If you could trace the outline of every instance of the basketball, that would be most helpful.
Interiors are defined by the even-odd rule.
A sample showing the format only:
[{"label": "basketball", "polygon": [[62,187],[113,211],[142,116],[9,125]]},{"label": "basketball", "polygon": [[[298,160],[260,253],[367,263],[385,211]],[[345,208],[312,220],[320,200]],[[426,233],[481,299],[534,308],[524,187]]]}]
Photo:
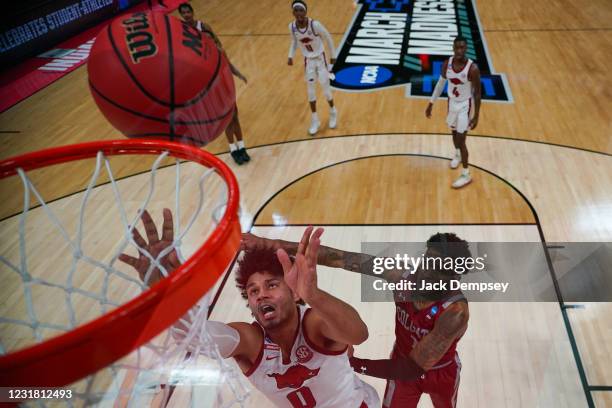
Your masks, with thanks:
[{"label": "basketball", "polygon": [[232,117],[235,105],[235,90],[229,63],[212,39],[174,17],[154,12],[140,12],[121,16],[114,20],[99,33],[93,45],[88,62],[89,86],[95,102],[108,121],[129,138],[161,138],[199,146],[205,145],[224,131]]}]

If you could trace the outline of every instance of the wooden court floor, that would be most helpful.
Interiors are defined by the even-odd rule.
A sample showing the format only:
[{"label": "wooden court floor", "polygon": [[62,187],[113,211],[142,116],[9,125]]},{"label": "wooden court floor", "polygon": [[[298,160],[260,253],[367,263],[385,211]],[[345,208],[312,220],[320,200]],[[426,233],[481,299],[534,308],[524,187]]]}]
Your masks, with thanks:
[{"label": "wooden court floor", "polygon": [[[239,168],[232,162],[222,137],[207,147],[232,167],[240,183],[242,210],[252,217],[256,231],[262,235],[296,238],[303,224],[328,225],[329,245],[356,251],[361,240],[390,235],[423,241],[433,229],[453,229],[475,240],[549,242],[612,242],[612,79],[608,73],[612,62],[612,4],[606,0],[513,1],[479,0],[476,4],[495,71],[505,73],[515,100],[512,104],[483,103],[479,125],[468,138],[474,183],[458,192],[449,187],[456,174],[447,168],[453,147],[446,128],[444,102],[437,102],[432,120],[424,118],[425,101],[406,98],[402,88],[366,93],[333,93],[339,110],[339,127],[327,130],[327,106],[318,103],[323,126],[315,138],[307,135],[309,116],[301,64],[286,66],[289,39],[287,26],[292,17],[287,1],[193,0],[196,15],[210,24],[220,37],[233,63],[248,77],[248,85],[236,82],[242,126],[252,162]],[[612,303],[567,305],[561,301],[547,304],[477,304],[461,351],[465,359],[459,406],[470,407],[612,407]],[[99,139],[114,139],[122,137],[102,117],[89,94],[84,66],[0,115],[0,159],[42,148]],[[370,327],[371,338],[362,348],[364,356],[390,349],[392,317],[384,321],[378,317],[391,312],[382,305],[371,308],[359,302],[358,291],[336,291],[338,278],[357,286],[355,277],[331,278],[330,271],[321,271],[322,281],[334,294],[355,304]],[[44,196],[61,204],[84,188],[92,169],[90,163],[73,165],[69,171],[44,171],[32,176]],[[324,23],[338,45],[354,13],[351,0],[310,0],[310,15]],[[250,319],[231,281],[221,288],[213,319]],[[13,223],[21,207],[22,193],[18,181],[0,182],[2,226]],[[150,169],[150,162],[124,161],[118,169],[117,177],[126,177]],[[534,333],[529,323],[530,315],[542,329]],[[510,334],[517,336],[517,342],[507,341]],[[380,391],[382,383],[372,382]]]}]

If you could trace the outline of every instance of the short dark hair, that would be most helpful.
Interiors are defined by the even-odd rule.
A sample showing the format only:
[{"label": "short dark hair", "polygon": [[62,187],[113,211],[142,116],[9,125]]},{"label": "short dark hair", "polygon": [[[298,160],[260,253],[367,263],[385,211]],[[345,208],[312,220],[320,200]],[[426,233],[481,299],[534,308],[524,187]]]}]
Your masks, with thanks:
[{"label": "short dark hair", "polygon": [[178,9],[180,13],[181,9],[186,8],[193,13],[193,8],[189,3],[185,2],[183,3],[181,3],[178,8]]},{"label": "short dark hair", "polygon": [[254,249],[252,250],[246,250],[242,259],[238,261],[238,267],[235,278],[237,287],[240,291],[243,298],[247,299],[246,287],[248,280],[254,273],[266,271],[277,277],[283,278],[284,274],[282,266],[276,255],[276,251],[272,249]]},{"label": "short dark hair", "polygon": [[454,233],[438,233],[431,236],[427,242],[427,248],[436,250],[443,259],[449,257],[453,259],[462,258],[471,258],[472,256],[468,242],[460,238]]},{"label": "short dark hair", "polygon": [[306,1],[300,0],[294,0],[292,3],[292,10],[296,4],[301,4],[307,11],[307,6],[305,2]]},{"label": "short dark hair", "polygon": [[456,36],[453,42],[454,44],[458,42],[466,42],[467,45],[467,41],[466,38],[460,35],[459,35],[457,36]]}]

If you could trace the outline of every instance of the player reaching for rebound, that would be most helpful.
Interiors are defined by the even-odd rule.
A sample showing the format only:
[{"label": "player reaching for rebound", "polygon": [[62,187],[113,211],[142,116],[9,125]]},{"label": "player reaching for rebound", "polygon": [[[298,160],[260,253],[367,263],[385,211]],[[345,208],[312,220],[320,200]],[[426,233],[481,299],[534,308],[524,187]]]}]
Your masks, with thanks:
[{"label": "player reaching for rebound", "polygon": [[472,182],[468,166],[468,151],[466,145],[467,130],[475,129],[478,123],[481,98],[480,72],[476,64],[465,56],[467,45],[465,38],[459,36],[454,39],[453,48],[454,55],[443,63],[441,74],[425,112],[427,117],[431,117],[433,104],[443,91],[445,83],[448,79],[448,107],[447,124],[452,129],[453,142],[456,149],[454,157],[449,165],[453,169],[457,168],[461,161],[463,169],[460,177],[452,184],[452,188],[460,188]]},{"label": "player reaching for rebound", "polygon": [[[207,321],[207,330],[224,358],[233,357],[249,381],[277,407],[297,408],[318,407],[351,408],[372,408],[380,405],[376,391],[357,377],[349,363],[348,346],[362,343],[368,336],[367,328],[356,311],[352,307],[318,288],[316,267],[322,229],[313,230],[309,226],[305,231],[292,259],[283,249],[247,248],[236,273],[236,283],[256,321],[252,323],[236,322],[227,324],[211,321]],[[171,210],[165,209],[161,240],[155,225],[148,212],[143,213],[142,218],[147,237],[146,241],[135,228],[133,237],[136,243],[155,258],[173,242],[173,223]],[[150,266],[149,258],[140,253],[139,259],[122,253],[119,259],[135,268],[142,279]],[[180,264],[175,249],[159,261],[169,271],[176,269]],[[151,284],[159,280],[160,272],[157,268],[152,272]],[[310,307],[303,306],[305,301]]]},{"label": "player reaching for rebound", "polygon": [[[423,393],[429,394],[435,408],[455,408],[457,399],[461,365],[456,349],[458,342],[467,329],[469,314],[468,303],[461,291],[419,290],[395,293],[395,343],[389,360],[369,360],[351,357],[351,364],[358,373],[388,379],[383,405],[387,408],[416,408]],[[375,256],[320,246],[317,262],[322,265],[372,275]],[[468,243],[451,233],[438,233],[428,239],[425,258],[445,260],[450,257],[454,259],[471,257]],[[419,288],[422,282],[436,283],[462,277],[452,270],[438,270],[434,268],[420,268],[414,275],[393,269],[375,277],[398,283],[401,279],[415,279]],[[290,253],[296,252],[297,243],[262,238],[251,234],[243,234],[243,246],[257,248],[283,249]]]},{"label": "player reaching for rebound", "polygon": [[[192,6],[188,3],[183,3],[179,5],[179,12],[185,23],[212,38],[218,48],[226,57],[233,75],[239,78],[246,84],[248,79],[231,63],[219,39],[208,24],[194,18],[194,11]],[[232,119],[225,130],[227,140],[229,144],[231,155],[235,162],[239,165],[250,161],[250,157],[248,154],[244,145],[242,130],[238,115],[237,104],[234,108],[234,113]]]},{"label": "player reaching for rebound", "polygon": [[337,110],[334,104],[330,84],[330,70],[325,53],[324,40],[330,52],[330,64],[335,64],[335,51],[333,41],[327,29],[318,21],[307,17],[307,6],[305,2],[300,0],[295,0],[291,3],[295,20],[289,24],[289,29],[292,39],[288,57],[288,65],[292,65],[296,49],[299,45],[304,57],[305,69],[305,77],[307,84],[307,92],[312,114],[309,135],[316,135],[320,125],[316,104],[316,92],[315,81],[318,79],[330,107],[329,128],[334,129],[337,125]]}]

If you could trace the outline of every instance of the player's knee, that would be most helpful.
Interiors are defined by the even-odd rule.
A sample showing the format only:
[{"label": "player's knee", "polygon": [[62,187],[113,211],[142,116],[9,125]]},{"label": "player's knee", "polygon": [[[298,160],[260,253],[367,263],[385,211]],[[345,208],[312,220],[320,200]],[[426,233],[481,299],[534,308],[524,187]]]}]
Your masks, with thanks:
[{"label": "player's knee", "polygon": [[308,97],[309,102],[313,102],[316,101],[316,93],[315,82],[313,78],[312,80],[308,81],[307,85],[307,89]]},{"label": "player's knee", "polygon": [[325,81],[322,81],[321,84],[322,89],[325,97],[328,101],[332,99],[332,95],[331,88],[329,81],[329,80]]}]

